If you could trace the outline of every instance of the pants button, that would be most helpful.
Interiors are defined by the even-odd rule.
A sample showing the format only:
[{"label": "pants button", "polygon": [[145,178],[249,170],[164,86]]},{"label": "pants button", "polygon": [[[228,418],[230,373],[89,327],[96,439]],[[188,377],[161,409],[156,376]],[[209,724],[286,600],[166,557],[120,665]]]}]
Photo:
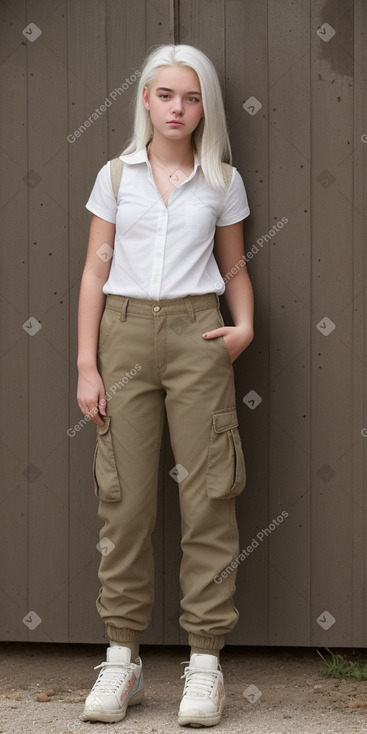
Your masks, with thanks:
[{"label": "pants button", "polygon": [[158,312],[160,311],[160,306],[156,305],[154,306],[153,307],[153,312],[157,313]]}]

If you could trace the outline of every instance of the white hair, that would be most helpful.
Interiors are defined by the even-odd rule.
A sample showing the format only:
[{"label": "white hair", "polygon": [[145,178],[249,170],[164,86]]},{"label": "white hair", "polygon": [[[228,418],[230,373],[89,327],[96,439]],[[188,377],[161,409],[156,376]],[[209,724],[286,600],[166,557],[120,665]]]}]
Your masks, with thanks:
[{"label": "white hair", "polygon": [[153,136],[153,128],[149,112],[143,104],[143,87],[149,88],[156,78],[159,68],[177,65],[193,69],[196,73],[200,82],[204,116],[193,133],[192,140],[193,146],[199,156],[201,168],[208,183],[215,190],[225,189],[221,162],[231,163],[231,151],[221,90],[215,67],[206,55],[198,49],[189,45],[178,45],[168,44],[155,47],[145,60],[136,93],[134,126],[130,141],[122,154],[128,154],[144,148],[151,140]]}]

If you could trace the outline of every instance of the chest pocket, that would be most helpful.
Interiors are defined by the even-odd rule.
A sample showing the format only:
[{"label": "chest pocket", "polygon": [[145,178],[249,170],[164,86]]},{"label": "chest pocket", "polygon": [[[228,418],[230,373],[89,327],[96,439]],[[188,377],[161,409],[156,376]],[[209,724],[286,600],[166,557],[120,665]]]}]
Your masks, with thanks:
[{"label": "chest pocket", "polygon": [[185,230],[199,238],[205,238],[212,234],[214,238],[216,219],[216,215],[211,206],[205,204],[205,203],[195,199],[186,204],[185,225]]}]

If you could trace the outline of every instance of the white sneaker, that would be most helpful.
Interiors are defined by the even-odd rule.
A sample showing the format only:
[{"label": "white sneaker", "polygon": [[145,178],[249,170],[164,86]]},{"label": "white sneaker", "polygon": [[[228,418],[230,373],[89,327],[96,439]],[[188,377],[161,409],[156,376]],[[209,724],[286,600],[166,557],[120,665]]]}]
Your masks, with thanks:
[{"label": "white sneaker", "polygon": [[129,648],[121,646],[109,646],[107,650],[107,661],[95,667],[95,669],[102,668],[91,691],[86,700],[82,720],[86,721],[119,722],[125,717],[128,706],[141,703],[143,696],[143,683],[142,662],[139,656],[134,663],[130,662],[131,652]]},{"label": "white sneaker", "polygon": [[185,685],[178,716],[178,722],[180,726],[190,725],[194,727],[215,725],[220,722],[225,699],[223,676],[216,655],[193,653],[184,673]]}]

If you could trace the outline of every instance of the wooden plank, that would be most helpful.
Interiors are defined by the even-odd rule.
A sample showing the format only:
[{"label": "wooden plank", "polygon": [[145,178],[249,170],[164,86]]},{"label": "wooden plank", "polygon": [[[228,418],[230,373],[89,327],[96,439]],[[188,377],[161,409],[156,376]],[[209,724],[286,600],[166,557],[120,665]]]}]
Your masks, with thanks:
[{"label": "wooden plank", "polygon": [[[310,125],[309,54],[310,34],[308,18],[293,2],[276,2],[269,6],[268,21],[269,112],[269,230],[272,235],[269,245],[270,292],[270,388],[269,411],[270,444],[269,455],[269,535],[267,540],[269,547],[269,643],[287,645],[304,644],[309,628],[310,563],[309,552],[310,415],[310,192]],[[287,514],[286,519],[274,528],[273,518],[281,517],[282,510]],[[276,229],[283,217],[285,222],[280,231]],[[297,549],[290,554],[289,547]]]},{"label": "wooden plank", "polygon": [[195,46],[208,55],[215,66],[221,82],[224,83],[225,62],[224,34],[225,3],[221,0],[180,0],[179,7],[179,42]]},{"label": "wooden plank", "polygon": [[113,103],[108,109],[108,143],[111,156],[118,155],[125,146],[130,135],[133,123],[134,103],[134,95],[139,78],[135,72],[140,69],[148,51],[153,45],[167,43],[173,40],[171,36],[170,5],[170,0],[158,0],[152,3],[148,0],[121,3],[114,0],[107,0],[107,83],[109,98]]},{"label": "wooden plank", "polygon": [[[265,242],[256,248],[256,243],[269,229],[269,208],[266,178],[269,154],[267,132],[267,97],[268,75],[266,24],[267,3],[252,0],[244,5],[236,0],[225,3],[225,103],[234,164],[242,176],[246,187],[251,213],[245,221],[245,251],[250,254],[247,265],[255,293],[255,340],[236,361],[234,367],[240,428],[247,469],[247,484],[243,494],[237,501],[237,515],[240,533],[241,548],[246,549],[261,530],[268,525],[269,512],[268,481],[268,427],[269,371],[268,349],[269,329],[267,314],[269,307],[269,245]],[[268,637],[267,609],[268,605],[268,552],[266,544],[258,544],[238,569],[236,603],[240,613],[239,622],[232,634],[227,637],[228,644],[266,644]],[[263,106],[255,115],[250,115],[242,106],[253,95]],[[255,391],[262,401],[252,411],[244,400],[250,391]],[[223,296],[222,307],[226,323],[231,323]]]},{"label": "wooden plank", "polygon": [[[104,0],[96,0],[88,6],[88,14],[83,5],[69,1],[67,6],[68,28],[68,77],[69,133],[68,152],[69,174],[69,245],[70,271],[69,276],[70,298],[70,398],[68,424],[64,428],[77,426],[83,417],[76,402],[77,372],[77,313],[80,279],[84,264],[89,230],[90,216],[85,206],[98,171],[108,158],[107,114],[101,109],[109,91],[107,84],[107,53],[111,52],[106,43],[106,5]],[[97,515],[98,502],[93,493],[92,470],[92,459],[95,442],[95,424],[88,423],[69,437],[70,465],[70,577],[69,640],[74,642],[101,642],[105,641],[103,624],[95,608],[95,602],[100,586],[97,575],[100,556],[98,549],[100,522]],[[95,111],[99,111],[91,125],[83,125]]]},{"label": "wooden plank", "polygon": [[68,609],[68,446],[64,431],[67,414],[69,384],[68,379],[68,299],[65,295],[68,283],[68,254],[66,246],[68,213],[66,148],[67,112],[65,101],[67,95],[66,36],[65,4],[55,1],[47,4],[34,0],[29,0],[27,7],[27,19],[40,29],[41,35],[28,45],[28,151],[29,167],[40,180],[29,192],[29,314],[39,322],[41,329],[29,339],[29,460],[37,469],[40,475],[29,486],[29,535],[28,558],[29,607],[39,615],[42,621],[37,628],[28,632],[28,640],[59,641],[67,639]]},{"label": "wooden plank", "polygon": [[366,377],[367,351],[365,317],[367,310],[367,294],[364,285],[367,281],[366,260],[364,256],[366,237],[367,203],[364,193],[365,156],[366,136],[362,140],[361,136],[367,129],[367,99],[364,93],[367,83],[367,51],[364,41],[367,31],[367,7],[362,0],[355,2],[354,25],[354,53],[355,67],[354,112],[355,133],[353,146],[355,160],[353,189],[354,193],[354,221],[353,225],[354,239],[354,324],[354,397],[353,402],[354,424],[354,435],[358,437],[353,446],[353,627],[353,644],[362,647],[367,645],[367,632],[365,618],[364,589],[364,551],[367,535],[367,517],[364,511],[367,457],[366,428],[367,402]]},{"label": "wooden plank", "polygon": [[10,6],[0,5],[2,34],[0,76],[0,91],[2,103],[2,113],[0,117],[0,205],[3,240],[1,251],[2,286],[1,291],[1,434],[0,449],[2,473],[0,496],[1,534],[0,549],[2,561],[0,565],[0,584],[2,591],[2,603],[0,607],[0,619],[1,639],[20,640],[26,638],[28,630],[21,621],[28,611],[27,585],[28,505],[28,490],[29,476],[27,411],[28,407],[28,356],[29,336],[21,326],[28,318],[28,232],[27,209],[29,188],[23,178],[27,176],[27,81],[26,76],[27,42],[21,31],[26,27],[25,1],[20,0]]},{"label": "wooden plank", "polygon": [[[311,326],[312,330],[312,414],[311,433],[312,473],[311,496],[311,563],[312,585],[311,610],[311,644],[329,647],[335,645],[354,646],[352,623],[353,615],[353,550],[352,447],[354,442],[353,425],[353,343],[350,339],[353,327],[353,180],[351,145],[353,138],[353,88],[350,76],[350,62],[353,57],[353,5],[337,2],[324,13],[324,3],[318,1],[311,5],[312,153],[312,300]],[[330,31],[326,22],[336,34],[325,41],[316,34],[317,28]],[[324,318],[328,318],[337,326],[330,333]],[[333,624],[324,621],[324,612],[328,613]]]}]

